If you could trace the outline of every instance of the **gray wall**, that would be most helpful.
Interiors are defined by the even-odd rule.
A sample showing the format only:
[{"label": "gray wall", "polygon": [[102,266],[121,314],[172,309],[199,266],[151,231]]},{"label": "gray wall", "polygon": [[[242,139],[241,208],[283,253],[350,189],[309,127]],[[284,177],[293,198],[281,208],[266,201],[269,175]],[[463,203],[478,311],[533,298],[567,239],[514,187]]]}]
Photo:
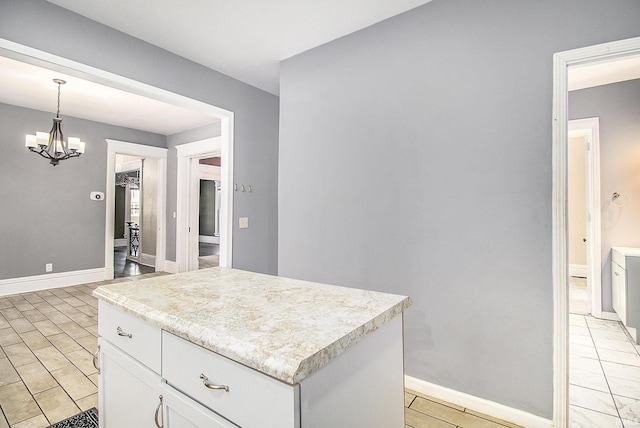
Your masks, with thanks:
[{"label": "gray wall", "polygon": [[91,191],[105,192],[106,178],[107,147],[106,138],[121,140],[161,147],[167,145],[165,136],[65,116],[62,110],[63,129],[67,135],[81,137],[86,143],[86,152],[80,158],[66,160],[54,167],[41,157],[28,151],[24,146],[25,134],[50,130],[55,113],[33,110],[0,103],[0,125],[2,140],[3,154],[0,158],[0,251],[0,279],[45,274],[45,263],[53,263],[53,272],[62,272],[104,267],[104,255],[105,202],[90,201],[89,195]]},{"label": "gray wall", "polygon": [[[235,230],[233,260],[234,267],[262,272],[275,273],[277,269],[277,167],[278,145],[278,97],[238,81],[234,79],[56,6],[43,0],[2,0],[0,4],[0,37],[151,85],[235,112],[235,130],[234,170],[236,180],[241,183],[253,183],[254,193],[236,197],[234,203],[234,225],[238,228],[237,216],[250,216],[252,226],[248,229]],[[169,259],[175,259],[175,250],[168,246],[175,241],[175,226],[168,216],[167,238]],[[167,199],[168,213],[176,203],[175,182],[169,182]],[[175,171],[169,171],[168,179],[175,176]]]},{"label": "gray wall", "polygon": [[[571,119],[594,117],[600,117],[601,213],[602,223],[601,227],[602,275],[602,310],[613,311],[611,296],[611,246],[640,247],[640,79],[569,92],[569,110]],[[614,191],[629,196],[629,202],[623,209],[611,205],[610,200]],[[624,202],[621,197],[616,203]]]},{"label": "gray wall", "polygon": [[640,35],[640,1],[582,1],[436,0],[421,7],[292,58],[281,63],[279,186],[279,275],[410,295],[415,303],[405,316],[406,374],[548,418],[552,417],[553,337],[551,163],[552,53]]}]

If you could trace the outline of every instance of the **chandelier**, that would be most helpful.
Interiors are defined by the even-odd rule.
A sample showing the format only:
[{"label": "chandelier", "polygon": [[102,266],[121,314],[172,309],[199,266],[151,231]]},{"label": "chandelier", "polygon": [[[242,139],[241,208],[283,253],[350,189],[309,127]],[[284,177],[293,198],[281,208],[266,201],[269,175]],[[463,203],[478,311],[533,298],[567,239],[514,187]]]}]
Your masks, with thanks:
[{"label": "chandelier", "polygon": [[43,132],[38,132],[34,135],[26,135],[26,147],[31,151],[40,155],[45,158],[50,160],[51,165],[56,166],[60,161],[74,157],[79,157],[85,150],[85,143],[78,138],[71,137],[65,142],[61,128],[62,118],[60,118],[60,87],[67,82],[60,79],[52,79],[58,86],[57,109],[56,117],[53,120],[53,127],[49,133]]}]

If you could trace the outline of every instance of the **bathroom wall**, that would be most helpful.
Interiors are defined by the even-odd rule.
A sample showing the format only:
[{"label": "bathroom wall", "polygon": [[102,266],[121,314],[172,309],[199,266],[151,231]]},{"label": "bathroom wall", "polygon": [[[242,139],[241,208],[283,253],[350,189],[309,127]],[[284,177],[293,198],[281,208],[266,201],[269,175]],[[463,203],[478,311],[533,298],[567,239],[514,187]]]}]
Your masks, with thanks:
[{"label": "bathroom wall", "polygon": [[[602,310],[612,312],[611,295],[611,246],[640,247],[640,79],[634,80],[574,91],[569,93],[569,119],[599,117],[600,135],[601,198],[602,272]],[[629,197],[628,203],[622,208],[612,205],[611,200],[614,191]],[[613,203],[621,204],[626,198],[620,198]]]}]

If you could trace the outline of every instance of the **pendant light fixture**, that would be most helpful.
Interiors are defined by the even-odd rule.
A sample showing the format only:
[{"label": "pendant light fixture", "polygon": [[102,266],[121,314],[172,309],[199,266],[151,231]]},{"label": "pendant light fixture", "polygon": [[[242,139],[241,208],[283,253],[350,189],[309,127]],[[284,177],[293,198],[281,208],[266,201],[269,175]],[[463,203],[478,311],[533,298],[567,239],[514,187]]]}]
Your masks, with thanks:
[{"label": "pendant light fixture", "polygon": [[53,127],[49,133],[43,132],[38,132],[34,135],[26,135],[26,147],[31,151],[40,155],[45,158],[50,160],[51,165],[56,166],[60,161],[74,157],[79,157],[85,150],[85,143],[78,138],[71,137],[65,142],[61,127],[62,119],[60,116],[60,87],[67,82],[60,79],[52,79],[58,86],[57,111],[56,116],[53,120]]}]

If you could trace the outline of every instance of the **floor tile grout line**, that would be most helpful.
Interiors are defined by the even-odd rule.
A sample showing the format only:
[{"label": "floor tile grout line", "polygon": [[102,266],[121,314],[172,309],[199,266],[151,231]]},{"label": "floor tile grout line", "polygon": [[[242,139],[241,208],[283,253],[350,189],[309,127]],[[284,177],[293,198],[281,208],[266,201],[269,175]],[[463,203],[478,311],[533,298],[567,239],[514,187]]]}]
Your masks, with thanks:
[{"label": "floor tile grout line", "polygon": [[[19,382],[21,383],[30,395],[36,405],[45,419],[50,423],[51,423],[45,414],[43,410],[38,402],[35,398],[31,391],[28,387],[24,379],[11,359],[7,356],[7,360],[12,366],[14,370],[18,376],[20,380]],[[31,348],[27,345],[19,334],[18,335],[22,341],[29,349],[37,360],[42,364]],[[37,415],[17,422],[15,423],[21,423],[26,421],[34,417],[37,417]],[[54,379],[57,384],[57,381],[54,377]],[[2,347],[3,351],[4,353],[4,347]],[[11,424],[8,425],[11,426]],[[8,417],[7,420],[8,422]]]},{"label": "floor tile grout line", "polygon": [[[587,321],[587,327],[589,331],[592,341],[593,341],[596,354],[598,357],[598,362],[601,368],[610,396],[619,419],[623,427],[624,428],[624,424],[621,417],[620,412],[612,391],[610,383],[601,360],[600,353],[591,332],[591,326],[590,328]],[[594,410],[596,409],[591,409]]]},{"label": "floor tile grout line", "polygon": [[[15,365],[7,355],[7,358],[20,379],[20,381],[30,395],[43,416],[50,424],[58,421],[51,421],[42,408],[36,397],[37,394],[59,387],[63,391],[76,407],[78,409],[80,409],[76,401],[58,380],[49,369],[45,366],[43,361],[37,356],[32,348],[24,340],[12,325],[9,326],[20,339],[22,344],[26,346],[39,364],[41,364],[47,372],[54,380],[57,386],[52,387],[34,394],[29,388],[26,383],[25,380]],[[87,374],[82,371],[80,367],[68,358],[66,353],[61,350],[53,343],[49,341],[50,345],[54,347],[61,355],[93,385],[97,388],[97,387]],[[83,346],[61,329],[60,329],[62,333],[66,334],[73,341],[82,349],[86,350]],[[78,398],[78,401],[93,395],[94,393]],[[14,308],[23,314],[21,310],[17,308],[13,302],[11,302]],[[28,418],[22,421],[18,421],[17,423],[21,423],[32,418]],[[94,336],[89,331],[85,329],[89,335]],[[59,325],[52,321],[50,321],[57,326]],[[45,338],[49,337],[42,334]],[[64,315],[61,311],[57,311]],[[40,331],[36,329],[34,331]]]}]

